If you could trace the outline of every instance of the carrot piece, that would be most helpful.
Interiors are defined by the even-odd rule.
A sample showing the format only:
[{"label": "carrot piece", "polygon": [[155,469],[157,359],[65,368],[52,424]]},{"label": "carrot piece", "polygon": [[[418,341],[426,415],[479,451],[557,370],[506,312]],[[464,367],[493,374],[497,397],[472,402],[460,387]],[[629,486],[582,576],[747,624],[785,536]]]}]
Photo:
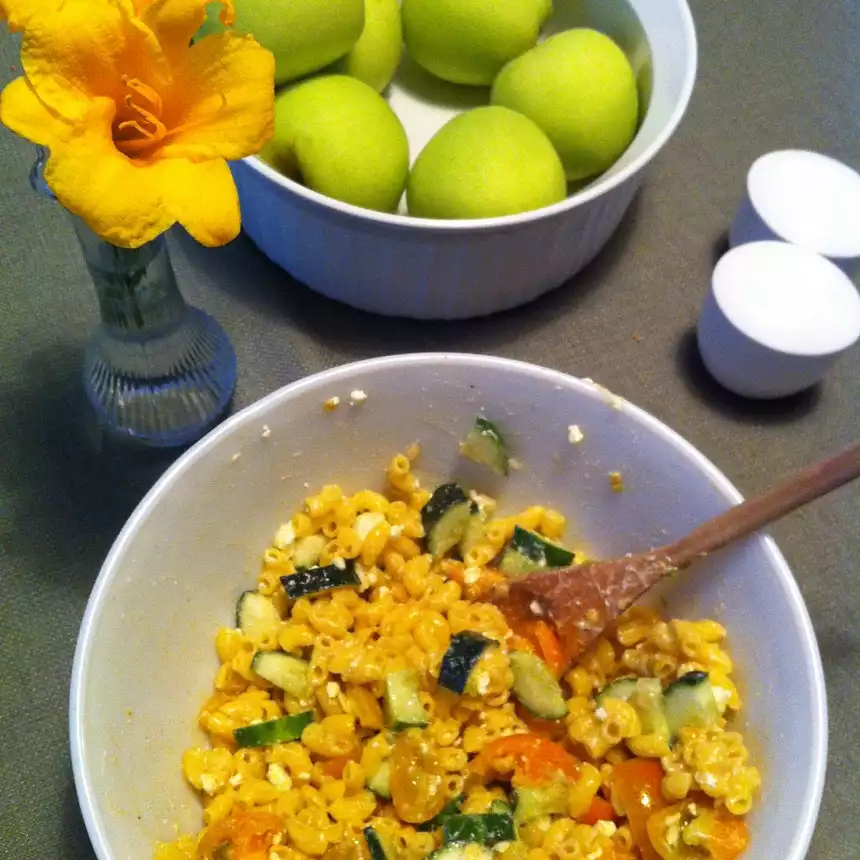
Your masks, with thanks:
[{"label": "carrot piece", "polygon": [[546,622],[538,619],[534,624],[533,630],[542,658],[556,678],[561,676],[566,666],[565,656],[558,636],[552,627]]},{"label": "carrot piece", "polygon": [[582,823],[592,825],[600,821],[612,821],[615,817],[614,809],[608,801],[599,796],[595,796],[592,801],[588,809],[577,819]]}]

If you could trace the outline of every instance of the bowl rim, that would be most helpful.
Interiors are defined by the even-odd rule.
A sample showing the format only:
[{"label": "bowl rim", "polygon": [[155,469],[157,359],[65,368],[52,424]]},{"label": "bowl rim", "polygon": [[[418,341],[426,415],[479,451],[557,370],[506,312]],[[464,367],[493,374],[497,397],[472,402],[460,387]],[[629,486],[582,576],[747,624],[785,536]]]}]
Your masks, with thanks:
[{"label": "bowl rim", "polygon": [[[95,622],[108,598],[110,586],[119,575],[121,562],[129,543],[161,499],[197,461],[235,431],[254,422],[270,408],[307,390],[325,389],[344,376],[381,369],[458,364],[479,371],[490,369],[519,373],[551,384],[576,389],[590,397],[604,397],[592,382],[540,365],[506,358],[454,352],[423,352],[381,357],[347,363],[308,376],[281,387],[239,411],[198,441],[173,463],[139,503],[117,537],[100,570],[87,603],[75,647],[69,698],[69,729],[71,761],[76,792],[87,831],[98,860],[118,860],[109,850],[104,816],[91,782],[92,765],[83,758],[83,711],[90,653],[96,638]],[[828,738],[827,701],[824,674],[815,632],[799,588],[782,553],[768,534],[758,534],[750,539],[759,542],[785,590],[794,619],[801,631],[802,649],[810,666],[814,729],[810,742],[812,766],[791,851],[780,860],[804,860],[818,817],[823,792],[827,762]],[[692,462],[719,493],[732,505],[744,500],[742,495],[718,468],[693,445],[653,415],[625,400],[622,407],[632,418]]]},{"label": "bowl rim", "polygon": [[698,63],[698,44],[694,21],[688,0],[675,0],[682,22],[682,38],[689,57],[679,97],[669,118],[652,141],[640,155],[624,168],[606,179],[601,177],[592,185],[558,203],[523,213],[487,218],[462,220],[418,218],[401,214],[379,212],[340,201],[314,191],[285,176],[266,164],[255,154],[241,160],[249,169],[317,209],[332,211],[373,224],[427,233],[470,232],[484,232],[519,226],[549,218],[588,203],[622,185],[644,169],[674,134],[689,105],[696,79]]}]

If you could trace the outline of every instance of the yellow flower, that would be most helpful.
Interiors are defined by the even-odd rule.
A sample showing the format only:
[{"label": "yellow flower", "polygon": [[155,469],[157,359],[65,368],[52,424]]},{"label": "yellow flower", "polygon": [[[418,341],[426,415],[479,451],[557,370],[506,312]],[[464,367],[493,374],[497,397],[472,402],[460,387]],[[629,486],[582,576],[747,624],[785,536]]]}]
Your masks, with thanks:
[{"label": "yellow flower", "polygon": [[[16,133],[51,150],[44,177],[60,202],[104,239],[121,247],[139,247],[179,221],[200,243],[211,247],[231,241],[241,229],[238,196],[226,161],[256,153],[273,132],[274,59],[250,37],[228,32],[209,36],[189,47],[205,16],[205,0],[0,0],[11,27],[24,30],[21,57],[24,75],[8,85],[0,97],[0,120]],[[221,0],[224,24],[233,22],[232,0]]]}]

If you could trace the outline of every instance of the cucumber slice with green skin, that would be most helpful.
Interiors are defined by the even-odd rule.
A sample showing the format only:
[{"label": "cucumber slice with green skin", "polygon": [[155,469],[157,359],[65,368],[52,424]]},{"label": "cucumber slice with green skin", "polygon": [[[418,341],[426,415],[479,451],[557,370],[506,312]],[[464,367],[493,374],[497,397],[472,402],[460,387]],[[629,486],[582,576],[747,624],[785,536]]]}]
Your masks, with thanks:
[{"label": "cucumber slice with green skin", "polygon": [[602,704],[604,700],[610,698],[628,701],[636,691],[637,687],[637,677],[633,676],[625,676],[614,681],[607,685],[596,695],[595,700],[598,705]]},{"label": "cucumber slice with green skin", "polygon": [[297,540],[294,546],[292,558],[292,562],[297,571],[303,571],[316,565],[326,545],[327,539],[322,535],[316,534],[303,537]]},{"label": "cucumber slice with green skin", "polygon": [[309,663],[306,661],[283,652],[275,651],[258,651],[254,656],[251,663],[251,669],[266,680],[283,690],[289,695],[300,700],[307,700],[311,694],[311,687],[308,677]]},{"label": "cucumber slice with green skin", "polygon": [[420,698],[420,690],[417,675],[413,670],[408,669],[392,673],[386,677],[385,696],[385,707],[389,726],[392,730],[397,731],[415,727],[420,728],[425,727],[429,721],[425,710]]},{"label": "cucumber slice with green skin", "polygon": [[485,534],[487,519],[486,515],[482,513],[478,505],[473,500],[470,505],[470,517],[463,536],[459,544],[459,550],[461,558],[465,558],[469,552],[485,540]]},{"label": "cucumber slice with green skin", "polygon": [[383,836],[377,832],[374,828],[369,826],[363,829],[363,834],[367,843],[371,860],[394,860],[395,855],[393,851],[387,846]]},{"label": "cucumber slice with green skin", "polygon": [[643,734],[655,734],[669,741],[670,734],[664,710],[662,685],[658,679],[648,678],[624,677],[615,680],[600,691],[595,698],[596,704],[601,708],[608,699],[618,699],[628,702],[636,710],[640,720]]},{"label": "cucumber slice with green skin", "polygon": [[445,821],[443,828],[443,845],[462,843],[477,843],[485,845],[493,845],[499,842],[511,841],[517,838],[512,815],[508,812],[449,816]]},{"label": "cucumber slice with green skin", "polygon": [[358,587],[361,583],[352,559],[342,560],[343,566],[333,564],[322,567],[314,567],[289,575],[282,576],[281,581],[287,596],[291,599],[297,599],[304,596],[310,596],[345,587]]},{"label": "cucumber slice with green skin", "polygon": [[456,484],[450,483],[439,486],[422,509],[422,522],[427,538],[427,546],[434,558],[440,558],[462,540],[471,519],[471,503],[463,489]]},{"label": "cucumber slice with green skin", "polygon": [[449,646],[442,660],[439,676],[439,684],[455,693],[460,694],[464,692],[469,676],[487,647],[497,643],[481,634],[473,631],[463,631],[451,637]]},{"label": "cucumber slice with green skin", "polygon": [[494,852],[486,846],[475,843],[457,843],[459,844],[446,845],[429,854],[427,860],[493,860],[494,856]]},{"label": "cucumber slice with green skin", "polygon": [[510,576],[517,577],[540,569],[566,567],[574,562],[574,553],[559,545],[550,541],[536,533],[516,526],[511,540],[502,557],[500,569]]},{"label": "cucumber slice with green skin", "polygon": [[550,671],[545,662],[535,655],[524,651],[512,651],[509,656],[510,666],[514,677],[513,692],[524,707],[537,717],[550,720],[556,720],[565,717],[568,711],[561,687]]},{"label": "cucumber slice with green skin", "polygon": [[391,765],[389,760],[384,760],[374,774],[367,779],[366,784],[371,791],[379,797],[387,800],[391,798],[390,785]]},{"label": "cucumber slice with green skin", "polygon": [[478,416],[466,438],[460,445],[460,453],[465,457],[477,463],[487,466],[499,475],[508,476],[510,459],[506,441],[497,426],[485,418]]},{"label": "cucumber slice with green skin", "polygon": [[506,801],[498,800],[493,800],[489,808],[489,813],[508,814],[512,814],[512,807]]},{"label": "cucumber slice with green skin", "polygon": [[663,706],[669,731],[674,738],[681,728],[688,727],[710,728],[718,722],[720,714],[707,672],[695,671],[686,674],[668,686],[663,695]]},{"label": "cucumber slice with green skin", "polygon": [[305,727],[314,721],[314,711],[307,711],[295,715],[291,715],[237,729],[233,733],[238,747],[256,747],[265,746],[277,743],[294,741],[300,738]]},{"label": "cucumber slice with green skin", "polygon": [[236,613],[236,624],[243,634],[253,639],[268,634],[276,634],[281,623],[281,618],[272,601],[268,598],[255,591],[246,591],[240,595],[237,602]]},{"label": "cucumber slice with green skin", "polygon": [[628,700],[630,704],[634,707],[639,715],[643,734],[653,734],[664,738],[667,742],[670,738],[670,732],[664,708],[664,697],[661,682],[656,678],[639,678],[636,683],[636,689]]},{"label": "cucumber slice with green skin", "polygon": [[429,821],[416,825],[416,829],[421,832],[428,832],[443,826],[448,817],[459,814],[466,795],[458,795],[447,802],[441,811]]},{"label": "cucumber slice with green skin", "polygon": [[522,786],[517,789],[514,814],[514,821],[519,825],[540,817],[555,814],[568,814],[568,791],[566,783],[558,780],[541,786]]}]

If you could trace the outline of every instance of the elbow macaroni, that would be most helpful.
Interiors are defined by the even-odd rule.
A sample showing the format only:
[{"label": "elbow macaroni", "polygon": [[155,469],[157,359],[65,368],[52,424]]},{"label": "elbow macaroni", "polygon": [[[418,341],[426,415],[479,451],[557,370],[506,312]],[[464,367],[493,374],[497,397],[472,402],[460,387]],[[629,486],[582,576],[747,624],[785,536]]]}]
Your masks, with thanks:
[{"label": "elbow macaroni", "polygon": [[[273,860],[366,860],[366,852],[350,853],[365,826],[372,826],[400,860],[423,860],[440,845],[440,831],[423,832],[399,817],[392,802],[368,790],[367,782],[391,756],[396,736],[387,730],[383,702],[386,675],[404,668],[416,671],[429,723],[421,735],[449,795],[462,795],[462,814],[486,813],[494,801],[507,800],[503,787],[474,778],[469,760],[500,737],[548,731],[516,702],[508,654],[513,632],[498,607],[480,600],[483,585],[496,583],[501,575],[491,565],[518,525],[559,541],[566,519],[554,510],[535,505],[513,516],[489,519],[482,538],[462,560],[435,560],[423,550],[421,509],[430,497],[412,469],[418,446],[390,461],[386,474],[392,498],[367,488],[350,495],[333,483],[307,498],[263,555],[256,590],[272,601],[281,618],[278,628],[252,638],[231,627],[217,631],[215,689],[197,716],[212,746],[187,750],[181,761],[184,777],[201,796],[204,826],[200,833],[156,846],[155,860],[212,860],[197,851],[203,837],[218,826],[228,834],[250,812],[268,813],[283,824],[264,835],[261,856]],[[723,646],[727,631],[713,620],[663,620],[652,610],[634,606],[568,670],[561,683],[568,698],[568,716],[549,734],[581,761],[577,778],[569,783],[566,813],[542,816],[518,827],[518,840],[496,847],[503,860],[635,860],[639,855],[631,829],[623,819],[585,823],[596,800],[611,800],[612,766],[633,756],[661,762],[663,800],[674,804],[695,795],[701,806],[740,817],[749,811],[762,781],[739,734],[727,728],[727,718],[743,704],[731,677],[734,665]],[[672,747],[663,736],[647,733],[633,704],[608,697],[598,707],[594,694],[617,678],[630,675],[670,681],[692,670],[708,672],[725,718],[710,729],[682,729]],[[325,537],[320,564],[353,558],[363,585],[288,602],[279,577],[295,572],[293,554],[297,540],[314,535]],[[453,635],[467,630],[481,633],[498,644],[482,653],[460,697],[438,686],[439,666]],[[308,659],[312,693],[307,702],[292,698],[257,675],[250,664],[259,650],[278,650]],[[310,709],[316,714],[298,741],[237,750],[233,730]],[[364,514],[382,515],[380,521],[365,530],[357,519]],[[495,502],[481,496],[485,511],[494,516]]]}]

